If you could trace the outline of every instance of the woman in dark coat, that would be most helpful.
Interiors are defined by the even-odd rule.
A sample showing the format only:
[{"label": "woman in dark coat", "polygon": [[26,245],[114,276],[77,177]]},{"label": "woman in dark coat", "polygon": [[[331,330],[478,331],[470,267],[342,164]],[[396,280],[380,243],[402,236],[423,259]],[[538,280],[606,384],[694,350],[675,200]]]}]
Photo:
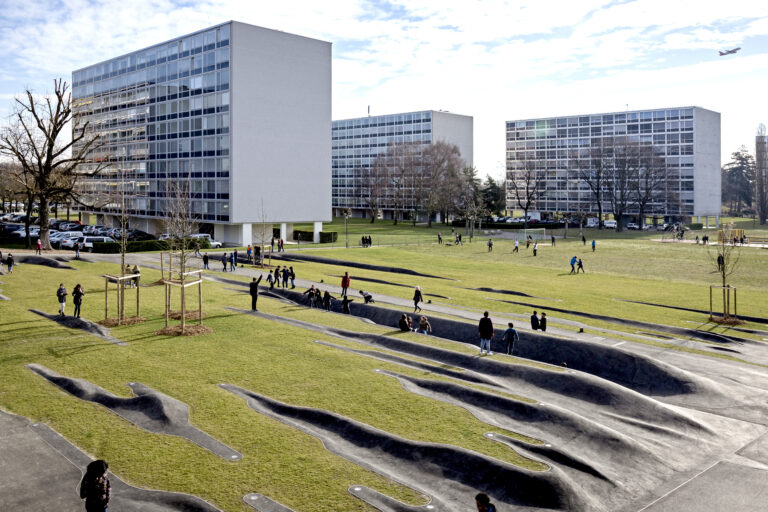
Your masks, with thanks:
[{"label": "woman in dark coat", "polygon": [[417,286],[415,290],[413,298],[414,304],[414,313],[419,312],[422,310],[419,306],[419,302],[423,302],[423,298],[422,293],[420,289],[421,288]]},{"label": "woman in dark coat", "polygon": [[91,462],[87,467],[86,473],[83,478],[80,485],[80,495],[81,499],[85,499],[85,508],[86,512],[106,512],[111,496],[111,485],[107,476],[108,464],[102,460],[97,460]]},{"label": "woman in dark coat", "polygon": [[73,301],[75,307],[74,310],[74,316],[78,318],[80,317],[82,298],[85,294],[84,290],[80,284],[77,284],[75,288],[72,293]]}]

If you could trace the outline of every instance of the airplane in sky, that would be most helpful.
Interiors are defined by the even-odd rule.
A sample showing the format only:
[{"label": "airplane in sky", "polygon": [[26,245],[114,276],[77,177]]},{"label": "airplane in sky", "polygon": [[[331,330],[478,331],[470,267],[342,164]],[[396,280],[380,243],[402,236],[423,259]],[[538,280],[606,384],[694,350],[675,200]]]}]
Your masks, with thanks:
[{"label": "airplane in sky", "polygon": [[738,47],[733,49],[723,51],[719,51],[719,55],[722,56],[728,55],[730,54],[734,54],[740,50],[742,48]]}]

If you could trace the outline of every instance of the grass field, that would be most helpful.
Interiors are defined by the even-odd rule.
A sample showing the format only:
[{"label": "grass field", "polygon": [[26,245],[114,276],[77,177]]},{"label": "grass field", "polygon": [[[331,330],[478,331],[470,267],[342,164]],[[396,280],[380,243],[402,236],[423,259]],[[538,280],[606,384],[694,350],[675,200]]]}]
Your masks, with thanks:
[{"label": "grass field", "polygon": [[[501,432],[519,438],[520,434],[490,427],[460,408],[409,393],[394,379],[373,372],[377,367],[428,379],[437,377],[314,343],[317,339],[349,347],[355,343],[232,311],[226,307],[248,308],[249,297],[231,285],[206,281],[204,291],[206,322],[214,334],[189,339],[153,335],[163,326],[162,287],[141,288],[144,323],[112,329],[113,334],[129,343],[125,348],[58,325],[27,311],[31,307],[56,312],[55,288],[62,281],[71,290],[78,281],[87,289],[82,316],[96,321],[104,315],[103,274],[116,270],[114,264],[74,262],[75,271],[22,264],[12,275],[0,276],[2,293],[12,300],[0,302],[0,408],[46,423],[89,454],[107,459],[115,473],[133,485],[192,493],[228,511],[247,510],[241,496],[257,491],[299,511],[372,510],[346,492],[349,485],[363,484],[413,504],[423,503],[424,497],[330,453],[316,439],[251,411],[244,401],[220,389],[218,383],[230,383],[291,404],[326,409],[409,439],[457,445],[536,471],[546,467],[482,436],[484,432]],[[458,307],[528,315],[532,308],[499,301],[509,300],[685,327],[701,326],[724,333],[724,328],[706,324],[706,315],[617,301],[627,299],[703,309],[709,309],[709,285],[718,283],[705,247],[684,243],[658,243],[642,232],[622,238],[598,238],[596,253],[575,238],[542,244],[536,257],[523,247],[513,255],[511,241],[499,240],[490,254],[482,239],[460,246],[428,245],[361,249],[324,249],[312,253],[326,257],[403,267],[452,279],[421,278],[350,268],[351,275],[422,287],[424,293],[450,297],[433,300]],[[68,377],[85,379],[121,396],[129,396],[126,382],[139,382],[189,404],[192,424],[244,454],[241,462],[226,462],[182,438],[146,433],[100,406],[75,399],[25,368],[28,363],[38,363]],[[739,289],[739,313],[768,317],[768,249],[745,248],[731,283]],[[264,312],[357,331],[392,334],[393,329],[262,298],[258,306]],[[299,277],[336,284],[345,267],[302,262],[293,264]],[[411,298],[412,289],[357,280],[351,285],[378,294]],[[397,333],[400,337],[457,351],[475,353],[471,346],[408,333]],[[583,258],[587,274],[570,275],[568,261],[573,254]],[[481,287],[524,292],[534,298],[476,291]],[[142,282],[157,281],[160,273],[145,268]],[[563,318],[587,322],[581,317],[551,313],[551,322]],[[596,326],[622,329],[614,324],[588,322]],[[768,329],[765,325],[751,323],[745,327]],[[237,272],[226,277],[248,280]],[[371,232],[356,224],[357,234]],[[738,334],[762,341],[761,335]]]}]

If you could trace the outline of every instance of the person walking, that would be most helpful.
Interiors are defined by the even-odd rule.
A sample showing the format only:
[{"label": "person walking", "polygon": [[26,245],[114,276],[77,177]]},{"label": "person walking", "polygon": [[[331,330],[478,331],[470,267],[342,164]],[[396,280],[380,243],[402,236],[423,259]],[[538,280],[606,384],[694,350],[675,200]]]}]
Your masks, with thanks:
[{"label": "person walking", "polygon": [[578,261],[577,265],[577,269],[576,273],[578,273],[580,271],[583,273],[585,273],[584,266],[583,268],[583,263],[581,258],[579,258]]},{"label": "person walking", "polygon": [[413,298],[414,304],[414,313],[421,312],[422,308],[419,307],[419,303],[424,301],[423,300],[423,296],[419,286],[416,286]]},{"label": "person walking", "polygon": [[538,330],[539,328],[539,319],[536,311],[532,311],[534,312],[530,318],[531,326],[532,330]]},{"label": "person walking", "polygon": [[584,247],[586,244],[586,239],[584,235],[582,235],[582,240]]},{"label": "person walking", "polygon": [[280,287],[281,285],[281,277],[280,272],[281,266],[277,266],[277,267],[274,271],[274,278],[275,286]]},{"label": "person walking", "polygon": [[438,240],[438,244],[441,245],[443,244],[442,236],[440,232],[438,232],[437,236]]},{"label": "person walking", "polygon": [[488,242],[487,243],[488,248],[488,252],[492,252],[493,248],[493,240],[489,238]]},{"label": "person walking", "polygon": [[488,311],[485,311],[482,318],[480,320],[478,326],[478,332],[480,339],[480,353],[482,356],[484,348],[488,356],[492,355],[491,348],[491,339],[493,338],[494,330],[492,321],[489,317]]},{"label": "person walking", "polygon": [[75,259],[79,260],[80,258],[80,254],[81,244],[80,242],[76,242],[74,243],[75,255]]},{"label": "person walking", "polygon": [[263,276],[260,273],[258,278],[253,278],[249,288],[249,292],[251,296],[252,302],[252,311],[257,311],[257,304],[259,291],[258,286],[261,281]]},{"label": "person walking", "polygon": [[596,241],[593,239],[591,243],[592,252],[595,252],[596,248]]},{"label": "person walking", "polygon": [[347,271],[345,273],[341,280],[341,286],[342,290],[341,294],[342,298],[347,296],[348,289],[351,283],[351,279]]},{"label": "person walking", "polygon": [[570,274],[576,273],[576,269],[575,266],[577,261],[577,257],[575,256],[573,256],[570,261],[570,263],[571,269]]},{"label": "person walking", "polygon": [[426,316],[421,316],[420,319],[418,329],[417,333],[418,332],[427,335],[427,334],[431,334],[432,331],[431,326]]},{"label": "person walking", "polygon": [[556,240],[554,235],[551,235],[551,245],[552,247],[556,246]]},{"label": "person walking", "polygon": [[547,317],[545,312],[541,312],[541,317],[539,321],[539,328],[542,332],[546,331],[547,323]]},{"label": "person walking", "polygon": [[270,290],[273,290],[274,288],[274,276],[272,272],[268,270],[267,275],[267,280],[269,284]]},{"label": "person walking", "polygon": [[283,266],[282,273],[282,284],[283,288],[287,288],[288,286],[289,273],[288,268],[287,266]]},{"label": "person walking", "polygon": [[66,297],[68,293],[62,282],[56,292],[56,293],[59,304],[59,316],[63,317],[65,314]]},{"label": "person walking", "polygon": [[291,289],[295,289],[295,274],[294,270],[292,266],[290,266],[289,269],[289,276],[291,283]]},{"label": "person walking", "polygon": [[364,303],[367,304],[371,303],[375,303],[375,301],[372,295],[368,292],[361,290],[359,290],[359,294],[364,298]]},{"label": "person walking", "polygon": [[496,507],[490,501],[490,497],[485,493],[480,493],[475,496],[476,505],[478,512],[497,512]]},{"label": "person walking", "polygon": [[502,338],[505,343],[505,353],[508,355],[512,355],[514,351],[515,342],[519,341],[519,336],[512,322],[508,322],[508,329],[504,333],[503,338]]},{"label": "person walking", "polygon": [[194,256],[199,257],[201,256],[200,249],[200,244],[196,242],[194,245],[195,253],[194,251]]},{"label": "person walking", "polygon": [[512,252],[515,253],[519,252],[519,241],[516,239],[514,242],[514,248]]},{"label": "person walking", "polygon": [[209,258],[208,253],[205,253],[203,256],[203,269],[209,269]]},{"label": "person walking", "polygon": [[235,250],[231,253],[230,258],[230,271],[233,272],[235,271],[237,264],[237,250]]},{"label": "person walking", "polygon": [[536,241],[533,246],[533,255],[534,257],[537,256],[538,244]]},{"label": "person walking", "polygon": [[330,311],[331,309],[331,301],[334,300],[334,299],[327,289],[323,294],[322,301],[322,305],[324,310],[326,311]]},{"label": "person walking", "polygon": [[35,254],[40,255],[42,254],[42,241],[38,238],[37,242],[36,243],[36,249]]},{"label": "person walking", "polygon": [[10,275],[13,271],[14,261],[14,259],[11,253],[9,253],[6,259],[7,269],[8,267],[8,272]]},{"label": "person walking", "polygon": [[221,262],[223,266],[223,271],[226,272],[227,270],[227,260],[228,260],[226,252],[224,252],[221,257]]},{"label": "person walking", "polygon": [[80,318],[81,310],[82,299],[85,294],[81,284],[77,284],[72,293],[73,298],[74,310],[74,315],[76,318]]},{"label": "person walking", "polygon": [[88,464],[85,475],[84,475],[80,484],[80,498],[85,500],[85,508],[86,512],[106,512],[111,496],[111,484],[107,475],[108,465],[104,460],[95,460]]}]

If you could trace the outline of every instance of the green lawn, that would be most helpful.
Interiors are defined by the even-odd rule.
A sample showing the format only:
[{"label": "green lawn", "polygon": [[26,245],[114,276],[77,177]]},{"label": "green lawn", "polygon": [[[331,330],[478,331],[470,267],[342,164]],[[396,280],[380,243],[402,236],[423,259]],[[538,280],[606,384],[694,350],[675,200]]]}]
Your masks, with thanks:
[{"label": "green lawn", "polygon": [[[107,459],[115,473],[134,485],[193,493],[228,511],[247,511],[241,496],[256,491],[299,511],[372,510],[346,492],[349,485],[361,483],[413,504],[423,503],[424,497],[330,453],[316,439],[252,411],[244,401],[220,389],[218,383],[230,383],[291,404],[327,409],[408,439],[456,445],[539,471],[546,467],[482,437],[483,432],[504,432],[480,422],[463,409],[406,392],[395,379],[374,373],[376,367],[428,379],[435,376],[314,343],[315,339],[355,348],[355,343],[225,309],[249,306],[249,297],[229,285],[206,281],[204,288],[206,322],[215,333],[191,339],[153,335],[163,324],[162,287],[141,288],[144,324],[115,328],[112,333],[130,344],[124,348],[60,326],[27,311],[33,307],[56,312],[55,289],[61,281],[71,290],[78,281],[87,290],[82,316],[97,320],[104,314],[103,273],[114,272],[116,264],[73,262],[77,270],[60,270],[31,265],[18,266],[13,275],[0,276],[2,293],[13,300],[0,302],[0,408],[46,423],[89,454]],[[541,244],[536,258],[524,246],[514,255],[511,242],[499,239],[490,254],[482,239],[462,246],[421,245],[312,251],[320,256],[404,267],[453,279],[418,278],[369,270],[349,269],[353,276],[388,280],[450,298],[433,300],[461,307],[530,315],[530,308],[492,299],[510,300],[686,327],[705,325],[705,315],[616,301],[626,299],[703,309],[709,308],[709,284],[718,284],[705,247],[693,244],[656,242],[642,232],[621,237],[598,237],[596,253],[574,238]],[[128,396],[127,382],[138,381],[190,405],[192,424],[244,454],[240,462],[226,462],[181,438],[146,433],[100,406],[74,399],[24,367],[28,363],[38,363],[68,377],[83,378],[119,395]],[[768,249],[745,248],[731,283],[739,288],[739,313],[768,317]],[[364,332],[393,333],[391,328],[260,298],[260,309],[268,313]],[[300,262],[293,265],[299,277],[336,284],[345,267]],[[466,353],[476,353],[475,347],[410,333],[397,333],[399,337]],[[351,287],[410,299],[413,289],[354,280]],[[573,254],[583,258],[587,274],[570,275],[568,261]],[[479,286],[527,293],[538,298],[511,296],[473,290]],[[157,281],[159,272],[144,269],[143,282]],[[588,322],[593,326],[635,331],[604,322]],[[585,318],[551,313],[551,321],[566,317],[587,323]],[[768,329],[765,325],[747,324],[751,328]],[[761,335],[739,334],[761,341]],[[227,275],[246,282],[245,275]]]}]

